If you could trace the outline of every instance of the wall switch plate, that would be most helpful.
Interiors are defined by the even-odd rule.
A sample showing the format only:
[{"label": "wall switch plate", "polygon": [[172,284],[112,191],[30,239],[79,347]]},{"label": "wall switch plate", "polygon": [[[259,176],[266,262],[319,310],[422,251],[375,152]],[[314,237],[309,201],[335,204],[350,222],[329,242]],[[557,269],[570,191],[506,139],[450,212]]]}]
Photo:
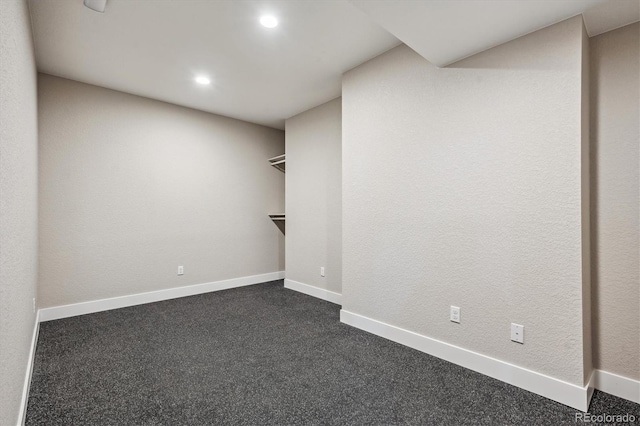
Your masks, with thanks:
[{"label": "wall switch plate", "polygon": [[34,298],[32,298],[32,305],[33,313],[37,312],[36,311],[36,299]]},{"label": "wall switch plate", "polygon": [[452,306],[450,306],[450,321],[458,323],[460,323],[460,307]]},{"label": "wall switch plate", "polygon": [[179,275],[183,275],[184,273],[184,267],[182,266],[178,266],[178,270],[177,274]]},{"label": "wall switch plate", "polygon": [[524,342],[524,326],[519,324],[511,323],[511,340],[515,342],[523,344]]},{"label": "wall switch plate", "polygon": [[320,267],[320,275],[323,277],[325,277],[325,269],[324,267]]}]

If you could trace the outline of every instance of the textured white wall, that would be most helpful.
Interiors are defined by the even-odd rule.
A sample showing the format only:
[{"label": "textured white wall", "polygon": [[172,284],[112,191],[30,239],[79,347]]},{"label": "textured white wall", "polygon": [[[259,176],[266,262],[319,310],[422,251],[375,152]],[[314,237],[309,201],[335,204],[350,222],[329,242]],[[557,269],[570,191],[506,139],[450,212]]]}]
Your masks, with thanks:
[{"label": "textured white wall", "polygon": [[[284,209],[284,175],[269,165],[267,159],[284,151],[284,135],[282,131],[42,74],[39,78],[40,170],[40,299],[43,307],[60,305],[284,270],[284,237],[267,214]],[[177,265],[185,266],[185,276],[177,276]]]},{"label": "textured white wall", "polygon": [[[576,17],[474,56],[444,69],[436,68],[406,46],[400,46],[344,74],[343,85],[343,309],[522,366],[576,384],[583,385],[582,188],[582,133],[581,88],[583,34],[581,17]],[[525,325],[525,345],[510,342],[510,322]],[[449,305],[461,306],[462,324],[449,322]]]},{"label": "textured white wall", "polygon": [[[286,275],[289,279],[335,292],[341,293],[342,266],[341,251],[341,146],[342,116],[341,97],[288,119],[285,124],[287,165],[286,184]],[[320,276],[320,266],[325,266],[325,277]]]},{"label": "textured white wall", "polygon": [[635,379],[640,381],[640,331],[639,210],[640,82],[640,24],[636,23],[598,36],[591,39],[591,123],[592,159],[593,293],[594,363],[596,368]]},{"label": "textured white wall", "polygon": [[37,217],[37,129],[36,70],[27,3],[21,0],[0,0],[0,7],[0,425],[12,425],[17,424],[35,319],[32,307],[32,298],[36,297],[37,269],[38,226]]}]

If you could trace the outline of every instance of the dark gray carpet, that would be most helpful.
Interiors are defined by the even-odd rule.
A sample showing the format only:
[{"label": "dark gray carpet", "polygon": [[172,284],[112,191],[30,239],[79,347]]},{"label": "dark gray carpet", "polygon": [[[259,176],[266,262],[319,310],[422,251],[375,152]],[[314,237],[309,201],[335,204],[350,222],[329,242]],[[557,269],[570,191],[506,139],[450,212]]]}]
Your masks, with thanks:
[{"label": "dark gray carpet", "polygon": [[[48,322],[41,324],[27,414],[27,425],[258,425],[276,424],[291,425],[335,424],[382,425],[405,424],[496,425],[575,424],[575,410],[520,389],[340,323],[339,306],[285,289],[281,281]],[[595,392],[590,413],[633,414],[640,418],[640,406],[604,393]]]}]

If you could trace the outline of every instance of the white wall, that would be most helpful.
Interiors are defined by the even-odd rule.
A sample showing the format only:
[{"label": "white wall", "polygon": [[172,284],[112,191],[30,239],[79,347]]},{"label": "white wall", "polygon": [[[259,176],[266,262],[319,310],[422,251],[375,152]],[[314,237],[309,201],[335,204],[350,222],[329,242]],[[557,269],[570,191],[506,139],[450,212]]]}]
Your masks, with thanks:
[{"label": "white wall", "polygon": [[[336,293],[342,292],[341,214],[341,131],[342,115],[341,98],[338,98],[286,120],[286,224],[286,278],[292,280]],[[320,276],[320,267],[325,267],[325,277]]]},{"label": "white wall", "polygon": [[[39,294],[42,306],[48,307],[284,270],[284,237],[268,216],[270,212],[284,210],[284,176],[269,165],[267,159],[284,151],[284,135],[282,131],[42,74],[39,78],[40,168],[40,269]],[[177,276],[177,265],[185,266],[185,275]]]},{"label": "white wall", "polygon": [[[406,46],[400,46],[344,74],[343,83],[343,309],[364,316],[518,365],[582,387],[584,382],[583,311],[583,279],[582,238],[583,116],[582,112],[583,30],[581,17],[573,18],[439,70]],[[525,325],[525,344],[521,345],[510,341],[510,322]],[[462,324],[449,322],[449,305],[462,307]]]},{"label": "white wall", "polygon": [[591,39],[591,111],[592,169],[593,282],[594,360],[596,368],[640,381],[640,329],[639,214],[639,185],[640,105],[640,24],[636,23],[598,36]]},{"label": "white wall", "polygon": [[37,232],[37,125],[36,72],[28,9],[25,0],[1,0],[0,6],[0,237],[0,425],[12,425],[19,421],[20,406],[35,322],[32,300],[36,296],[38,239]]}]

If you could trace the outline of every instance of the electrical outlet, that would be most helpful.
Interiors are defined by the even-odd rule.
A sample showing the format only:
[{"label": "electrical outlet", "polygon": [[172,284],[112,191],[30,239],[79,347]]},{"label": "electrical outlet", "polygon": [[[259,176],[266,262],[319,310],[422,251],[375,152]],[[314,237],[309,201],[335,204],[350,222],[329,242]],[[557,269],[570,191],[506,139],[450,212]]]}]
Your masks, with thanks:
[{"label": "electrical outlet", "polygon": [[511,340],[515,342],[523,344],[524,342],[524,326],[519,324],[511,323]]},{"label": "electrical outlet", "polygon": [[325,277],[325,269],[324,267],[320,267],[320,275],[323,277]]},{"label": "electrical outlet", "polygon": [[184,266],[178,266],[178,270],[177,274],[179,275],[183,275],[184,273]]},{"label": "electrical outlet", "polygon": [[452,306],[450,306],[450,321],[458,323],[460,323],[460,319],[461,315],[460,311],[460,307]]},{"label": "electrical outlet", "polygon": [[33,313],[37,312],[36,311],[36,298],[32,298],[32,305]]}]

